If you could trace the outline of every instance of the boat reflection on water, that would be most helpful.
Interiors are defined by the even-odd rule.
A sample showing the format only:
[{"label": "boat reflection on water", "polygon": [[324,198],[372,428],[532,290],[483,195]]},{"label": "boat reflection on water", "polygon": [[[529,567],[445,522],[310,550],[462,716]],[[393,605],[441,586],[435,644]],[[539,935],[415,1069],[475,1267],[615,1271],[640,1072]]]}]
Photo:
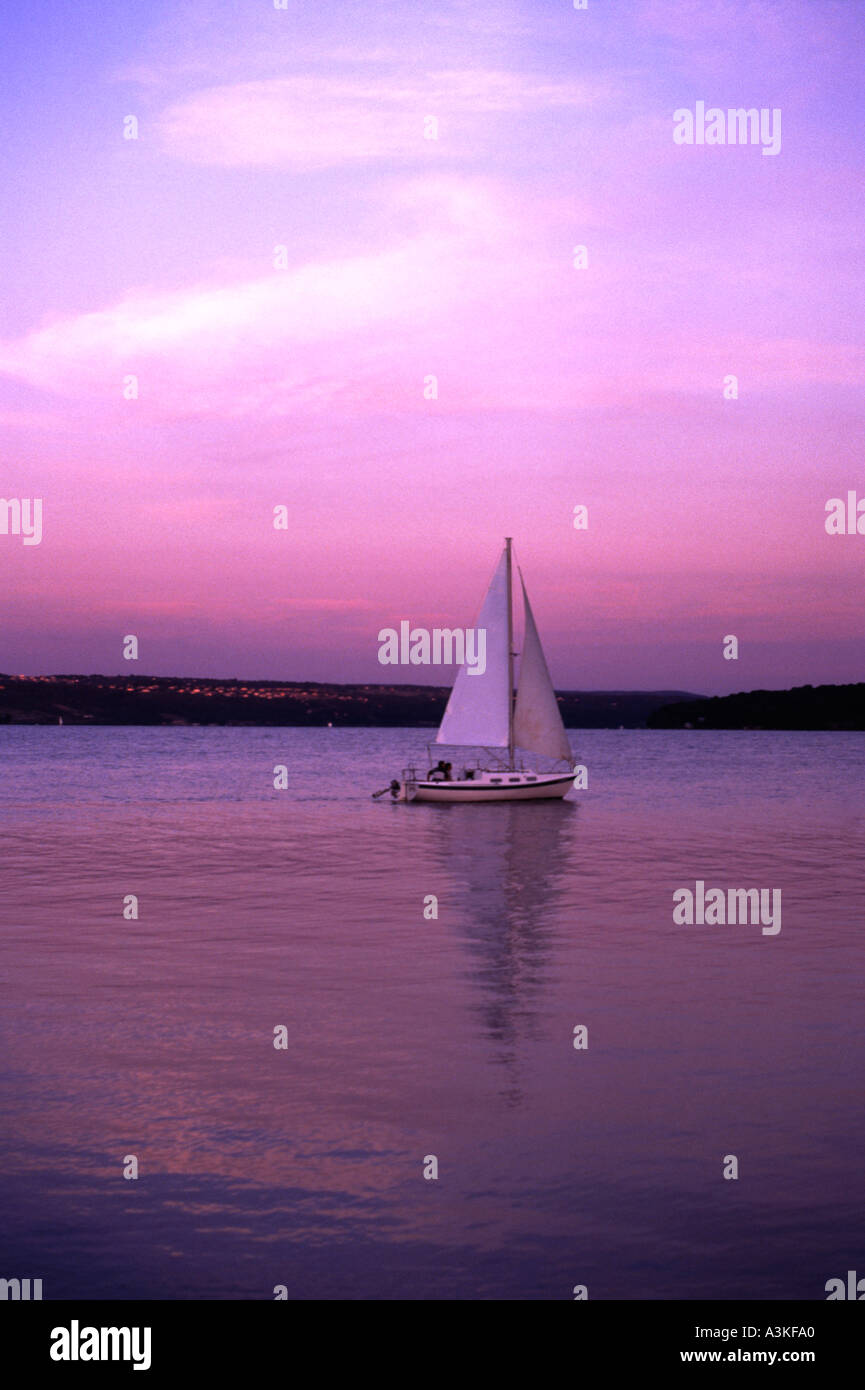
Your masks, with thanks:
[{"label": "boat reflection on water", "polygon": [[431,847],[443,872],[455,881],[454,913],[448,912],[469,953],[469,972],[481,995],[477,1008],[486,1035],[496,1045],[495,1060],[509,1069],[512,1087],[508,1094],[515,1104],[520,1100],[516,1081],[519,1046],[536,1035],[535,1022],[539,1013],[563,895],[562,872],[565,865],[572,872],[578,824],[578,803],[568,800],[466,806],[442,805],[429,808]]}]

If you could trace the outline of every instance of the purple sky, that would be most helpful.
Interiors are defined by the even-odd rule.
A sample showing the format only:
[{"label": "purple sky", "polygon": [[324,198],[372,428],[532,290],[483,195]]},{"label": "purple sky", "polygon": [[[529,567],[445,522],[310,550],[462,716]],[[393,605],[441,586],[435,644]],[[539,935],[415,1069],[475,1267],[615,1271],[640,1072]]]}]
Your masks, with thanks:
[{"label": "purple sky", "polygon": [[[448,680],[449,670],[379,666],[380,627],[472,625],[504,534],[512,535],[558,687],[683,688],[709,692],[863,679],[863,537],[826,535],[826,500],[865,488],[863,437],[863,5],[845,0],[642,0],[529,3],[307,3],[237,0],[119,6],[33,2],[0,20],[8,75],[2,100],[7,192],[0,215],[5,267],[0,349],[2,496],[44,499],[42,543],[0,534],[0,671],[94,671],[333,680]],[[697,105],[780,109],[782,147],[675,145],[673,111]],[[140,661],[122,661],[122,637],[139,636]],[[725,635],[739,636],[739,661],[722,659]],[[573,529],[575,505],[589,507],[589,530]],[[288,529],[273,529],[273,507],[288,506]],[[722,395],[726,375],[738,377],[738,400]],[[587,247],[587,268],[574,268],[574,246]],[[127,116],[137,117],[138,139],[123,138]],[[123,398],[128,376],[137,377],[138,399]]]}]

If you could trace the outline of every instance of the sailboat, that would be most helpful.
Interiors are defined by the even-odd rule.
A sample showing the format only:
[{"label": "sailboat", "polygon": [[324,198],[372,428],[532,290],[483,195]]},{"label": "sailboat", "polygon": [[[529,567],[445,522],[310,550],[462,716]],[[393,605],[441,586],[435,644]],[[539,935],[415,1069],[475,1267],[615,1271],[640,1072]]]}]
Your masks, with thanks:
[{"label": "sailboat", "polygon": [[[486,666],[483,674],[465,664],[458,671],[432,750],[453,749],[458,764],[441,759],[425,776],[411,766],[374,797],[390,794],[394,801],[476,802],[563,798],[573,784],[572,755],[521,572],[520,576],[525,620],[525,631],[517,692],[514,699],[514,648],[511,539],[507,537],[476,624],[486,631]],[[540,771],[538,761],[551,761],[557,766],[551,771]]]}]

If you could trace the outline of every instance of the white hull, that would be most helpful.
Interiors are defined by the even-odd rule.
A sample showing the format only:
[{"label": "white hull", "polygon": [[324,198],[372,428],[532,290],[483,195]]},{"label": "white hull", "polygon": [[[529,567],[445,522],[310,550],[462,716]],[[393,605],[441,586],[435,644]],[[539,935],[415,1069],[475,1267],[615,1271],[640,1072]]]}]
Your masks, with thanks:
[{"label": "white hull", "polygon": [[452,782],[434,781],[401,782],[400,795],[394,799],[410,801],[445,802],[455,803],[464,802],[514,801],[538,799],[563,798],[573,785],[573,774],[504,773],[500,774],[487,773],[477,779],[464,779]]}]

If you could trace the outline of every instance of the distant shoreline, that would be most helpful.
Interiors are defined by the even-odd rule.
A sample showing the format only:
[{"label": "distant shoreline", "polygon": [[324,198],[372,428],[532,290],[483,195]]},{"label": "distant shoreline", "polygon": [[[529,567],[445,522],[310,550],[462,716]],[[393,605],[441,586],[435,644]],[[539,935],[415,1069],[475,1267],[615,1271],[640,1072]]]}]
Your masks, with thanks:
[{"label": "distant shoreline", "polygon": [[[0,724],[58,724],[111,725],[211,725],[231,727],[299,726],[438,728],[451,687],[228,680],[138,676],[64,675],[25,678],[0,674]],[[559,696],[564,721],[569,727],[645,727],[650,714],[672,702],[700,700],[700,696],[680,691],[608,692],[563,691]]]},{"label": "distant shoreline", "polygon": [[865,730],[865,683],[843,685],[803,686],[784,691],[760,690],[738,693],[722,697],[702,697],[659,708],[648,717],[647,726],[654,729],[762,730],[852,732]]},{"label": "distant shoreline", "polygon": [[[231,680],[139,676],[75,675],[23,677],[0,674],[0,725],[99,725],[262,727],[413,727],[434,729],[439,725],[450,687]],[[865,684],[801,687],[786,691],[755,691],[711,698],[684,691],[562,691],[557,694],[566,728],[732,729],[782,729],[856,731],[865,729]]]}]

